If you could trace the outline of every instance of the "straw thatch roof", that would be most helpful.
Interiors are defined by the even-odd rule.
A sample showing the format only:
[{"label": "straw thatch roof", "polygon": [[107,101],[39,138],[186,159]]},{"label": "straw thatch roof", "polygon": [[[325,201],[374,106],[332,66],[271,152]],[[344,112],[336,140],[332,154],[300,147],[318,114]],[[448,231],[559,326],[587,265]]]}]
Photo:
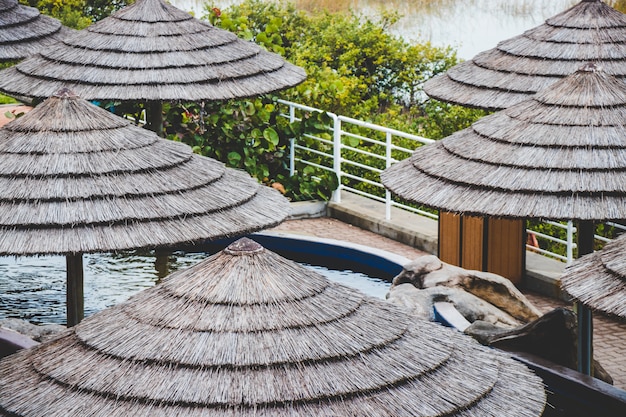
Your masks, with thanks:
[{"label": "straw thatch roof", "polygon": [[472,126],[433,144],[418,148],[411,157],[387,169],[381,176],[384,185],[400,196],[410,201],[453,212],[515,218],[538,218],[584,220],[626,219],[626,83],[605,73],[595,65],[589,64],[574,74],[554,84],[530,99],[475,122]]},{"label": "straw thatch roof", "polygon": [[428,81],[423,89],[430,97],[461,105],[493,110],[503,109],[524,100],[558,80],[573,73],[585,63],[590,61],[601,62],[607,73],[620,77],[626,77],[626,16],[599,0],[584,0],[571,8],[549,19],[545,23],[522,34],[499,43],[496,48],[480,53],[473,58]]},{"label": "straw thatch roof", "polygon": [[194,154],[188,145],[159,138],[152,132],[133,125],[128,121],[97,107],[67,91],[63,91],[44,102],[22,117],[9,123],[0,130],[0,254],[51,254],[95,252],[176,244],[248,233],[278,224],[288,215],[289,207],[286,199],[273,189],[260,185],[245,172],[227,168],[220,162]]},{"label": "straw thatch roof", "polygon": [[63,37],[68,35],[69,31],[56,19],[43,15],[35,8],[20,5],[17,0],[0,0],[0,62],[19,60],[32,55],[44,48],[49,47]]},{"label": "straw thatch roof", "polygon": [[592,309],[598,310],[604,313],[626,319],[626,235],[608,243],[602,250],[584,256],[576,260],[564,270],[561,280],[561,288],[573,297]]},{"label": "straw thatch roof", "polygon": [[496,351],[482,346],[463,334],[430,322],[417,320],[401,308],[337,284],[244,238],[194,267],[171,275],[160,285],[144,291],[121,304],[91,316],[55,340],[5,358],[0,364],[0,415],[33,416],[43,409],[48,417],[73,415],[108,416],[369,416],[541,416],[546,396],[540,379],[520,363]]},{"label": "straw thatch roof", "polygon": [[47,98],[65,86],[87,99],[144,100],[156,101],[177,100],[218,100],[254,96],[286,88],[302,82],[307,77],[303,69],[288,63],[281,56],[266,51],[252,42],[241,40],[234,34],[201,21],[161,0],[138,0],[131,5],[81,31],[67,37],[62,44],[50,48],[0,73],[0,90],[8,94],[37,98]]}]

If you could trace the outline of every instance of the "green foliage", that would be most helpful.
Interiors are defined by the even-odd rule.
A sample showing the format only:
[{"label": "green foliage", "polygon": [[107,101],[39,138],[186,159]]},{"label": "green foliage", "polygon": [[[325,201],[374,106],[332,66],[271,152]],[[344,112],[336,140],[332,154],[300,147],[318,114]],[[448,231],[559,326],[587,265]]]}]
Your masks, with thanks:
[{"label": "green foliage", "polygon": [[302,137],[304,132],[313,130],[313,120],[290,124],[286,119],[278,117],[279,113],[275,97],[265,96],[260,98],[205,104],[171,105],[166,110],[165,132],[168,138],[186,143],[194,148],[194,152],[223,161],[230,167],[244,169],[261,182],[275,187],[292,200],[327,199],[338,184],[334,173],[311,166],[302,164],[298,165],[296,175],[290,177],[287,163],[290,137]]},{"label": "green foliage", "polygon": [[[376,20],[349,13],[322,13],[309,14],[296,9],[293,4],[276,1],[245,0],[240,4],[221,10],[210,4],[205,5],[206,17],[214,26],[234,32],[243,39],[255,41],[268,50],[282,55],[289,61],[306,69],[309,78],[299,86],[280,93],[280,97],[307,105],[433,138],[440,138],[468,125],[483,113],[427,100],[421,89],[425,81],[457,63],[456,53],[450,48],[437,48],[427,43],[413,45],[390,33],[389,28],[399,19],[396,14],[384,13]],[[219,159],[229,166],[244,169],[264,183],[275,186],[292,199],[328,198],[337,185],[335,176],[313,165],[299,164],[294,176],[290,177],[287,165],[290,138],[296,137],[314,147],[325,146],[310,140],[309,134],[328,135],[329,122],[320,114],[309,115],[300,123],[290,124],[279,117],[274,96],[221,103],[172,105],[167,110],[167,136],[188,143],[199,153]],[[351,146],[377,153],[385,154],[382,146],[363,143],[357,138],[346,138]],[[329,162],[315,152],[299,156],[317,165],[330,166]],[[358,152],[344,150],[344,156],[349,156],[365,164],[370,164],[372,159]],[[141,108],[123,108],[121,103],[115,103],[116,111],[137,114]],[[343,166],[357,175],[372,176],[359,168]],[[368,188],[372,185],[354,183],[355,188]],[[354,128],[354,134],[364,133],[358,128]]]},{"label": "green foliage", "polygon": [[[275,1],[246,0],[223,11],[207,3],[205,16],[214,25],[236,33],[242,38],[255,41],[271,51],[282,54],[287,60],[306,69],[309,79],[283,94],[283,98],[336,113],[418,133],[414,129],[418,125],[420,134],[430,137],[440,137],[441,129],[437,128],[432,133],[415,122],[416,117],[431,117],[450,126],[459,125],[459,118],[466,116],[472,121],[483,113],[472,110],[456,110],[447,121],[451,108],[431,105],[422,92],[423,83],[433,76],[446,70],[458,62],[455,51],[451,48],[438,48],[426,43],[410,44],[388,30],[399,19],[395,13],[382,12],[377,21],[350,13],[326,13],[308,14],[295,8],[294,4]],[[432,123],[423,126],[432,127]]]},{"label": "green foliage", "polygon": [[[223,11],[210,4],[205,5],[206,17],[213,25],[234,32],[243,39],[255,41],[269,50],[281,54],[289,61],[306,69],[309,78],[298,86],[281,93],[281,98],[390,127],[431,138],[439,139],[468,126],[486,113],[482,111],[469,109],[428,100],[422,90],[423,84],[431,77],[446,70],[457,63],[456,53],[450,48],[436,48],[429,44],[410,44],[389,32],[389,28],[397,21],[398,15],[384,12],[377,21],[350,13],[323,13],[308,14],[295,8],[294,4],[275,1],[246,0]],[[357,151],[344,150],[342,156],[384,170],[384,163]],[[382,155],[385,151],[382,146],[363,143],[358,139],[346,138],[349,145]],[[344,179],[345,184],[377,195],[384,194],[384,190],[360,181]],[[378,181],[377,175],[355,165],[344,164],[343,169],[355,175]],[[415,145],[407,141],[398,145],[410,148]],[[369,134],[358,128],[353,129],[355,134]],[[305,158],[316,159],[317,155],[312,153]],[[232,153],[231,158],[240,158]],[[235,160],[240,164],[243,158]]]},{"label": "green foliage", "polygon": [[53,17],[61,21],[62,24],[68,27],[80,30],[88,26],[92,23],[91,19],[85,15],[84,11],[86,4],[86,0],[41,0],[35,1],[31,0],[26,2],[30,5],[37,8],[43,13]]},{"label": "green foliage", "polygon": [[37,8],[43,13],[60,20],[62,24],[68,27],[80,30],[86,28],[92,23],[108,16],[113,12],[129,4],[134,3],[134,0],[19,0],[21,4]]},{"label": "green foliage", "polygon": [[18,103],[18,101],[11,97],[1,94],[0,95],[0,104],[9,104]]},{"label": "green foliage", "polygon": [[94,22],[107,17],[114,12],[135,2],[134,0],[88,0],[84,2],[83,13]]},{"label": "green foliage", "polygon": [[[565,229],[546,223],[544,223],[539,220],[527,220],[527,229],[538,232],[564,240],[567,238],[567,233]],[[540,248],[564,256],[566,255],[566,248],[563,244],[539,237],[536,238]],[[606,238],[613,239],[617,238],[621,232],[618,228],[602,223],[596,225],[595,234]],[[595,239],[594,250],[600,250],[604,246],[604,242]],[[578,253],[576,248],[574,248],[573,253],[574,258],[578,258]]]},{"label": "green foliage", "polygon": [[487,111],[459,106],[446,103],[435,100],[426,100],[421,106],[417,106],[412,109],[413,118],[411,131],[419,135],[434,139],[441,139],[446,137],[457,131],[467,128],[475,121],[489,114]]}]

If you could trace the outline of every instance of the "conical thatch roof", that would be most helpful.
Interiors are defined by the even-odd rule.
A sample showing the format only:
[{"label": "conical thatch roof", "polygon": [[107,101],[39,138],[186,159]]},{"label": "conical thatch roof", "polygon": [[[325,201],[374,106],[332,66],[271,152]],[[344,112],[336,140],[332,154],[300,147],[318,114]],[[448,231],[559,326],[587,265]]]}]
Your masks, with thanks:
[{"label": "conical thatch roof", "polygon": [[61,38],[67,35],[69,31],[56,19],[43,15],[35,8],[20,5],[17,0],[0,0],[0,62],[19,60],[34,54],[43,48],[47,48]]},{"label": "conical thatch roof", "polygon": [[88,318],[56,340],[5,358],[0,364],[0,414],[15,416],[36,416],[42,409],[48,417],[75,415],[104,416],[268,416],[518,416],[540,416],[546,399],[541,380],[519,363],[455,331],[410,316],[405,310],[330,281],[322,276],[268,251],[249,239],[242,239],[196,266],[169,276],[162,284],[142,292],[125,302]]},{"label": "conical thatch roof", "polygon": [[289,209],[287,200],[274,190],[259,184],[245,172],[227,168],[220,162],[193,154],[189,146],[160,138],[154,134],[65,91],[44,102],[22,117],[11,122],[0,130],[0,255],[17,254],[78,253],[160,246],[247,233],[275,225],[285,218]]},{"label": "conical thatch roof", "polygon": [[8,94],[37,98],[47,98],[64,86],[71,89],[86,99],[146,100],[156,101],[173,100],[218,100],[259,95],[296,85],[306,78],[304,70],[286,62],[281,56],[266,51],[254,43],[239,39],[236,35],[201,21],[161,0],[138,0],[133,4],[81,31],[66,38],[62,44],[50,48],[10,69],[0,72],[0,89]]},{"label": "conical thatch roof", "polygon": [[501,42],[493,49],[481,53],[471,59],[428,81],[423,89],[429,96],[446,102],[492,110],[502,109],[518,103],[562,78],[573,73],[586,62],[601,62],[607,73],[620,77],[626,77],[626,16],[599,0],[584,0],[571,8],[549,19],[545,23],[518,36]]},{"label": "conical thatch roof", "polygon": [[609,243],[601,250],[584,256],[576,260],[566,268],[561,278],[561,288],[574,298],[591,308],[626,320],[626,235]]},{"label": "conical thatch roof", "polygon": [[574,74],[554,84],[530,99],[475,122],[472,126],[435,143],[417,149],[411,157],[387,169],[381,176],[384,185],[400,196],[410,201],[453,212],[515,218],[536,218],[588,220],[626,219],[626,83],[601,71],[597,66],[590,64]]}]

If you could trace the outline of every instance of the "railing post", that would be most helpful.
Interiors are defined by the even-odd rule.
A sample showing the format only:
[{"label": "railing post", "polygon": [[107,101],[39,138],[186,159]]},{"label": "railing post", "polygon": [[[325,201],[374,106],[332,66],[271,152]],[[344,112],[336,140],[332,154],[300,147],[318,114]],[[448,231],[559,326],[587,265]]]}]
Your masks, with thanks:
[{"label": "railing post", "polygon": [[333,192],[332,201],[336,203],[341,203],[342,176],[341,167],[341,150],[342,126],[340,118],[333,114],[332,115],[334,120],[333,131],[333,170],[337,176],[338,182],[338,188]]},{"label": "railing post", "polygon": [[[392,163],[392,136],[391,132],[386,132],[386,152],[385,154],[386,168],[390,167]],[[385,217],[387,221],[391,220],[391,209],[392,205],[391,192],[387,189],[385,189]]]},{"label": "railing post", "polygon": [[[290,138],[290,157],[289,172],[290,176],[295,175],[295,143],[296,145],[295,137]],[[289,121],[291,125],[295,120],[295,108],[293,104],[289,104]]]},{"label": "railing post", "polygon": [[567,223],[566,232],[566,261],[567,265],[571,264],[573,260],[574,237],[574,230],[573,221],[569,220]]}]

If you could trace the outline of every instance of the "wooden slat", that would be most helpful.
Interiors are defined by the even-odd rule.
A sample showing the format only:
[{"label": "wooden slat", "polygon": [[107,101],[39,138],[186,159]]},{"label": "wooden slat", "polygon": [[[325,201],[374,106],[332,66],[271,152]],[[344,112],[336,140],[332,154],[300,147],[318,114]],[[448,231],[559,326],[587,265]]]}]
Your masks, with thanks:
[{"label": "wooden slat", "polygon": [[454,265],[460,266],[461,258],[460,243],[461,245],[460,227],[461,217],[452,213],[440,211],[439,216],[439,235],[438,244],[439,258],[444,262]]},{"label": "wooden slat", "polygon": [[488,222],[487,241],[487,248],[488,252],[486,270],[487,271],[506,277],[515,284],[520,284],[523,278],[525,267],[525,233],[524,220],[516,219],[504,219],[490,218]]},{"label": "wooden slat", "polygon": [[485,237],[484,232],[485,221],[483,217],[467,216],[462,216],[461,229],[461,266],[466,269],[473,270],[484,270],[484,241]]}]

